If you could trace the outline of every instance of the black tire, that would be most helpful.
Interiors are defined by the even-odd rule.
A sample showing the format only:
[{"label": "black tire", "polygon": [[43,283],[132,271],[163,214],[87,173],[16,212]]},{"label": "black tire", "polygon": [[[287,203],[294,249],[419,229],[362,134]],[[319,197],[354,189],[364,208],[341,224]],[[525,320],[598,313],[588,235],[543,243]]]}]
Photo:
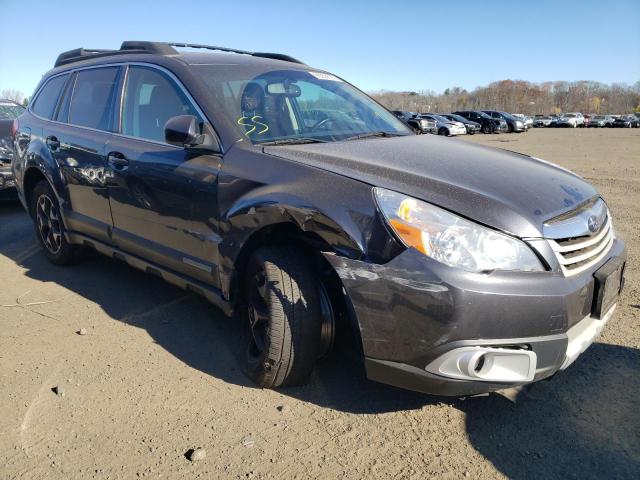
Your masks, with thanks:
[{"label": "black tire", "polygon": [[490,125],[488,124],[484,124],[481,129],[482,133],[485,134],[490,134],[492,133],[492,129]]},{"label": "black tire", "polygon": [[438,130],[438,135],[443,136],[449,136],[449,131],[445,128],[443,127]]},{"label": "black tire", "polygon": [[308,381],[320,353],[322,317],[320,299],[320,285],[303,251],[291,246],[285,247],[263,247],[253,253],[248,264],[244,281],[247,317],[251,333],[246,354],[246,372],[255,383],[264,388],[272,388],[304,384]]},{"label": "black tire", "polygon": [[512,124],[508,124],[508,133],[512,133],[514,132],[514,128]]},{"label": "black tire", "polygon": [[82,257],[82,247],[75,245],[69,244],[66,238],[66,229],[63,222],[57,198],[50,184],[43,179],[35,187],[32,193],[30,205],[31,214],[38,239],[49,261],[60,266],[76,263]]}]

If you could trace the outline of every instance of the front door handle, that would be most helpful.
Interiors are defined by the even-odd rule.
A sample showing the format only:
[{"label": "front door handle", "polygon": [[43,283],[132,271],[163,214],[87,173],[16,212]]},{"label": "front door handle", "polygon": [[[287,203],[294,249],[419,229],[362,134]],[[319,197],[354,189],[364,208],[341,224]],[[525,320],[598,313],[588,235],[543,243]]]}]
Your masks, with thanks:
[{"label": "front door handle", "polygon": [[115,170],[119,171],[123,171],[127,169],[129,165],[129,160],[122,154],[118,152],[112,152],[108,154],[107,160],[110,167]]},{"label": "front door handle", "polygon": [[59,150],[60,146],[60,141],[54,136],[48,136],[46,139],[46,143],[49,148],[53,151]]}]

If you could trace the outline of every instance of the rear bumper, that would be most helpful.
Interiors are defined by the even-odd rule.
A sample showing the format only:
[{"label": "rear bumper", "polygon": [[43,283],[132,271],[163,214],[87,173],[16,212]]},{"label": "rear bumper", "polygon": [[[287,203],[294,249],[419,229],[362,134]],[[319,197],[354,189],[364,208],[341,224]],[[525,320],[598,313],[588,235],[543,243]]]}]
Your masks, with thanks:
[{"label": "rear bumper", "polygon": [[0,169],[0,192],[4,192],[10,189],[14,195],[16,191],[16,186],[15,179],[9,166],[2,166]]},{"label": "rear bumper", "polygon": [[[445,266],[412,249],[407,250],[385,265],[376,265],[333,255],[326,256],[340,277],[352,307],[360,334],[369,378],[404,388],[440,395],[468,395],[492,391],[543,379],[555,373],[565,363],[571,338],[577,335],[574,326],[581,324],[585,331],[598,333],[605,322],[593,323],[591,316],[595,287],[594,272],[613,257],[627,258],[624,243],[616,239],[607,256],[590,270],[571,277],[550,271],[537,273],[495,272],[488,274],[474,274]],[[485,379],[471,381],[443,375],[441,371],[433,367],[442,356],[457,349],[473,347],[502,348],[506,346],[532,351],[536,355],[535,371],[515,381],[494,383]]]}]

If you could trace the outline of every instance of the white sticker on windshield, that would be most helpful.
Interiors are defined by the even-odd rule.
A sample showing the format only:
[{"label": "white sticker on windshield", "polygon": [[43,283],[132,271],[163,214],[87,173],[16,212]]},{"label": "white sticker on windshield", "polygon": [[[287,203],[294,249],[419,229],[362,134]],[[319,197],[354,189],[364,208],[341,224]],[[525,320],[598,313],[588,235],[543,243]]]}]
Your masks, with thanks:
[{"label": "white sticker on windshield", "polygon": [[341,81],[339,78],[333,75],[328,73],[322,72],[309,71],[310,74],[320,80],[339,81],[337,82]]}]

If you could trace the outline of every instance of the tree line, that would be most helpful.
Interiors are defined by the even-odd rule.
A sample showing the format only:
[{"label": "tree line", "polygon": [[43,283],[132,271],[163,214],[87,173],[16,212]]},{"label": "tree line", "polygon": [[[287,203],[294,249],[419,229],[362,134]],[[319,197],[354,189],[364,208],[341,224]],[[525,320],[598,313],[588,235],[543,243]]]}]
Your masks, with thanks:
[{"label": "tree line", "polygon": [[412,92],[379,91],[371,93],[374,98],[391,110],[403,110],[417,112],[452,112],[458,110],[475,110],[490,109],[530,115],[569,112],[612,114],[622,114],[640,111],[640,80],[632,86],[616,83],[609,85],[593,81],[578,81],[574,82],[560,81],[537,83],[519,80],[503,80],[469,91],[459,87],[449,88],[439,95],[432,91]]}]

